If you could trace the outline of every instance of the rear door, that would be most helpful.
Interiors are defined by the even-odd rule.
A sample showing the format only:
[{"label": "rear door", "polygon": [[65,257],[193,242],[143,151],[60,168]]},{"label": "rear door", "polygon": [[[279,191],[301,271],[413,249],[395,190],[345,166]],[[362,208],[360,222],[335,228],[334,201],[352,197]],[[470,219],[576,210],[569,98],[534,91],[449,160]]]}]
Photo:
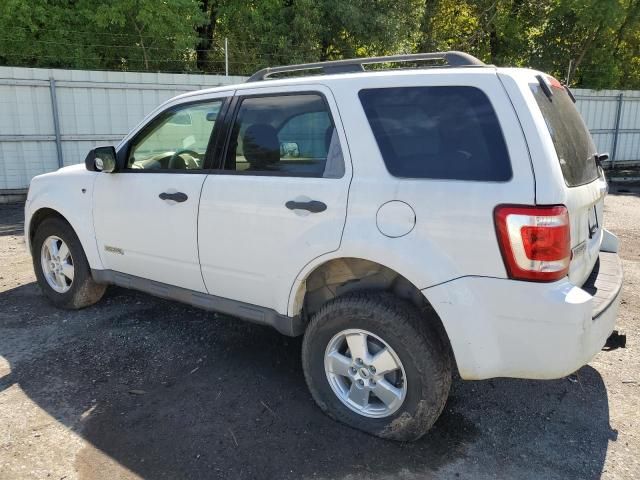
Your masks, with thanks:
[{"label": "rear door", "polygon": [[[598,257],[602,236],[604,200],[607,191],[607,187],[603,172],[596,162],[597,149],[588,129],[567,90],[554,78],[541,74],[536,76],[532,74],[528,82],[528,87],[543,118],[546,128],[542,127],[540,133],[545,140],[551,139],[550,156],[554,156],[551,164],[555,169],[548,170],[545,163],[539,161],[535,163],[537,183],[553,181],[559,184],[557,203],[564,203],[568,209],[571,226],[571,238],[572,256],[569,272],[569,278],[574,284],[582,285],[591,272]],[[562,179],[549,178],[550,174],[558,171],[557,165],[562,175],[551,175]],[[537,198],[538,203],[543,203],[545,199]],[[541,184],[537,191],[544,189]]]},{"label": "rear door", "polygon": [[298,274],[308,262],[321,255],[338,249],[345,221],[351,170],[344,132],[339,122],[337,107],[329,89],[319,85],[306,85],[302,87],[266,87],[239,90],[230,109],[227,131],[226,152],[218,169],[208,176],[202,188],[198,225],[198,241],[202,274],[209,294],[273,309],[286,315],[291,286]]}]

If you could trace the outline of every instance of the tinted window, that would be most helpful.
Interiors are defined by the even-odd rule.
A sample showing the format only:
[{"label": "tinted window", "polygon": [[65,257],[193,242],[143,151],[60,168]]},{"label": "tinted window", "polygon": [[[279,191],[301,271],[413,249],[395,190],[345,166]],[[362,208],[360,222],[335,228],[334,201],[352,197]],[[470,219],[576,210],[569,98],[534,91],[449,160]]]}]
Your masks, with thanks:
[{"label": "tinted window", "polygon": [[594,157],[597,151],[589,131],[570,97],[564,89],[552,88],[553,94],[550,100],[542,90],[539,84],[532,84],[531,89],[545,120],[555,148],[565,180],[568,186],[576,186],[586,184],[598,178],[599,174]]},{"label": "tinted window", "polygon": [[166,169],[191,170],[202,168],[208,144],[223,100],[216,100],[208,102],[188,105],[176,108],[163,114],[135,140],[129,151],[128,168],[149,170]]},{"label": "tinted window", "polygon": [[233,129],[230,144],[225,162],[225,169],[248,174],[268,174],[290,176],[341,177],[344,172],[344,164],[341,149],[329,111],[323,98],[317,94],[292,95],[257,97],[249,97],[242,100]]},{"label": "tinted window", "polygon": [[492,181],[505,181],[511,178],[511,166],[502,132],[494,110],[485,94],[475,87],[456,86],[452,87],[412,87],[360,90],[360,99],[388,171],[396,177]]}]

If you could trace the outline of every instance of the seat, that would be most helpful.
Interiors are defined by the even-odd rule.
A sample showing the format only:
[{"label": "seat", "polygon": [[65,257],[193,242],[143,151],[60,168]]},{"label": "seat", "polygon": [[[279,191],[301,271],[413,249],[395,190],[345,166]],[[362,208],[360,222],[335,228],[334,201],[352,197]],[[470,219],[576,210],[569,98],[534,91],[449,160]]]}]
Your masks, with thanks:
[{"label": "seat", "polygon": [[268,170],[273,169],[273,165],[280,161],[280,145],[276,129],[272,126],[268,124],[253,124],[246,129],[243,136],[243,153],[246,160],[250,165],[249,170]]}]

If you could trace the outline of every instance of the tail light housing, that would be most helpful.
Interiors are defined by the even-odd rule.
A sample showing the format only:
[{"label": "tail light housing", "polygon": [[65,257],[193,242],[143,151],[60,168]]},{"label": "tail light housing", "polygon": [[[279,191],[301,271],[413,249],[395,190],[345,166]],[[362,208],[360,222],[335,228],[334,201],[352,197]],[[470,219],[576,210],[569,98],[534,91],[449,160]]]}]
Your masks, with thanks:
[{"label": "tail light housing", "polygon": [[567,275],[571,258],[571,251],[569,215],[566,207],[562,205],[556,206],[534,206],[503,205],[496,207],[494,213],[495,224],[498,240],[509,278],[521,280],[547,282],[558,280]]}]

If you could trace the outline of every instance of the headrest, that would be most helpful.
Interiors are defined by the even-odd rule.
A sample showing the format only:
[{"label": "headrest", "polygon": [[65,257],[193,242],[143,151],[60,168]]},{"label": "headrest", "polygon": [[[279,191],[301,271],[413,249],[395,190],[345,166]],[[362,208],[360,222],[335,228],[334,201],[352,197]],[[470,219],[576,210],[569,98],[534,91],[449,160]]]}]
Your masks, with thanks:
[{"label": "headrest", "polygon": [[254,168],[261,168],[279,162],[280,158],[280,146],[276,129],[272,126],[268,124],[253,124],[248,127],[244,133],[243,140],[243,150],[244,156],[248,163]]}]

